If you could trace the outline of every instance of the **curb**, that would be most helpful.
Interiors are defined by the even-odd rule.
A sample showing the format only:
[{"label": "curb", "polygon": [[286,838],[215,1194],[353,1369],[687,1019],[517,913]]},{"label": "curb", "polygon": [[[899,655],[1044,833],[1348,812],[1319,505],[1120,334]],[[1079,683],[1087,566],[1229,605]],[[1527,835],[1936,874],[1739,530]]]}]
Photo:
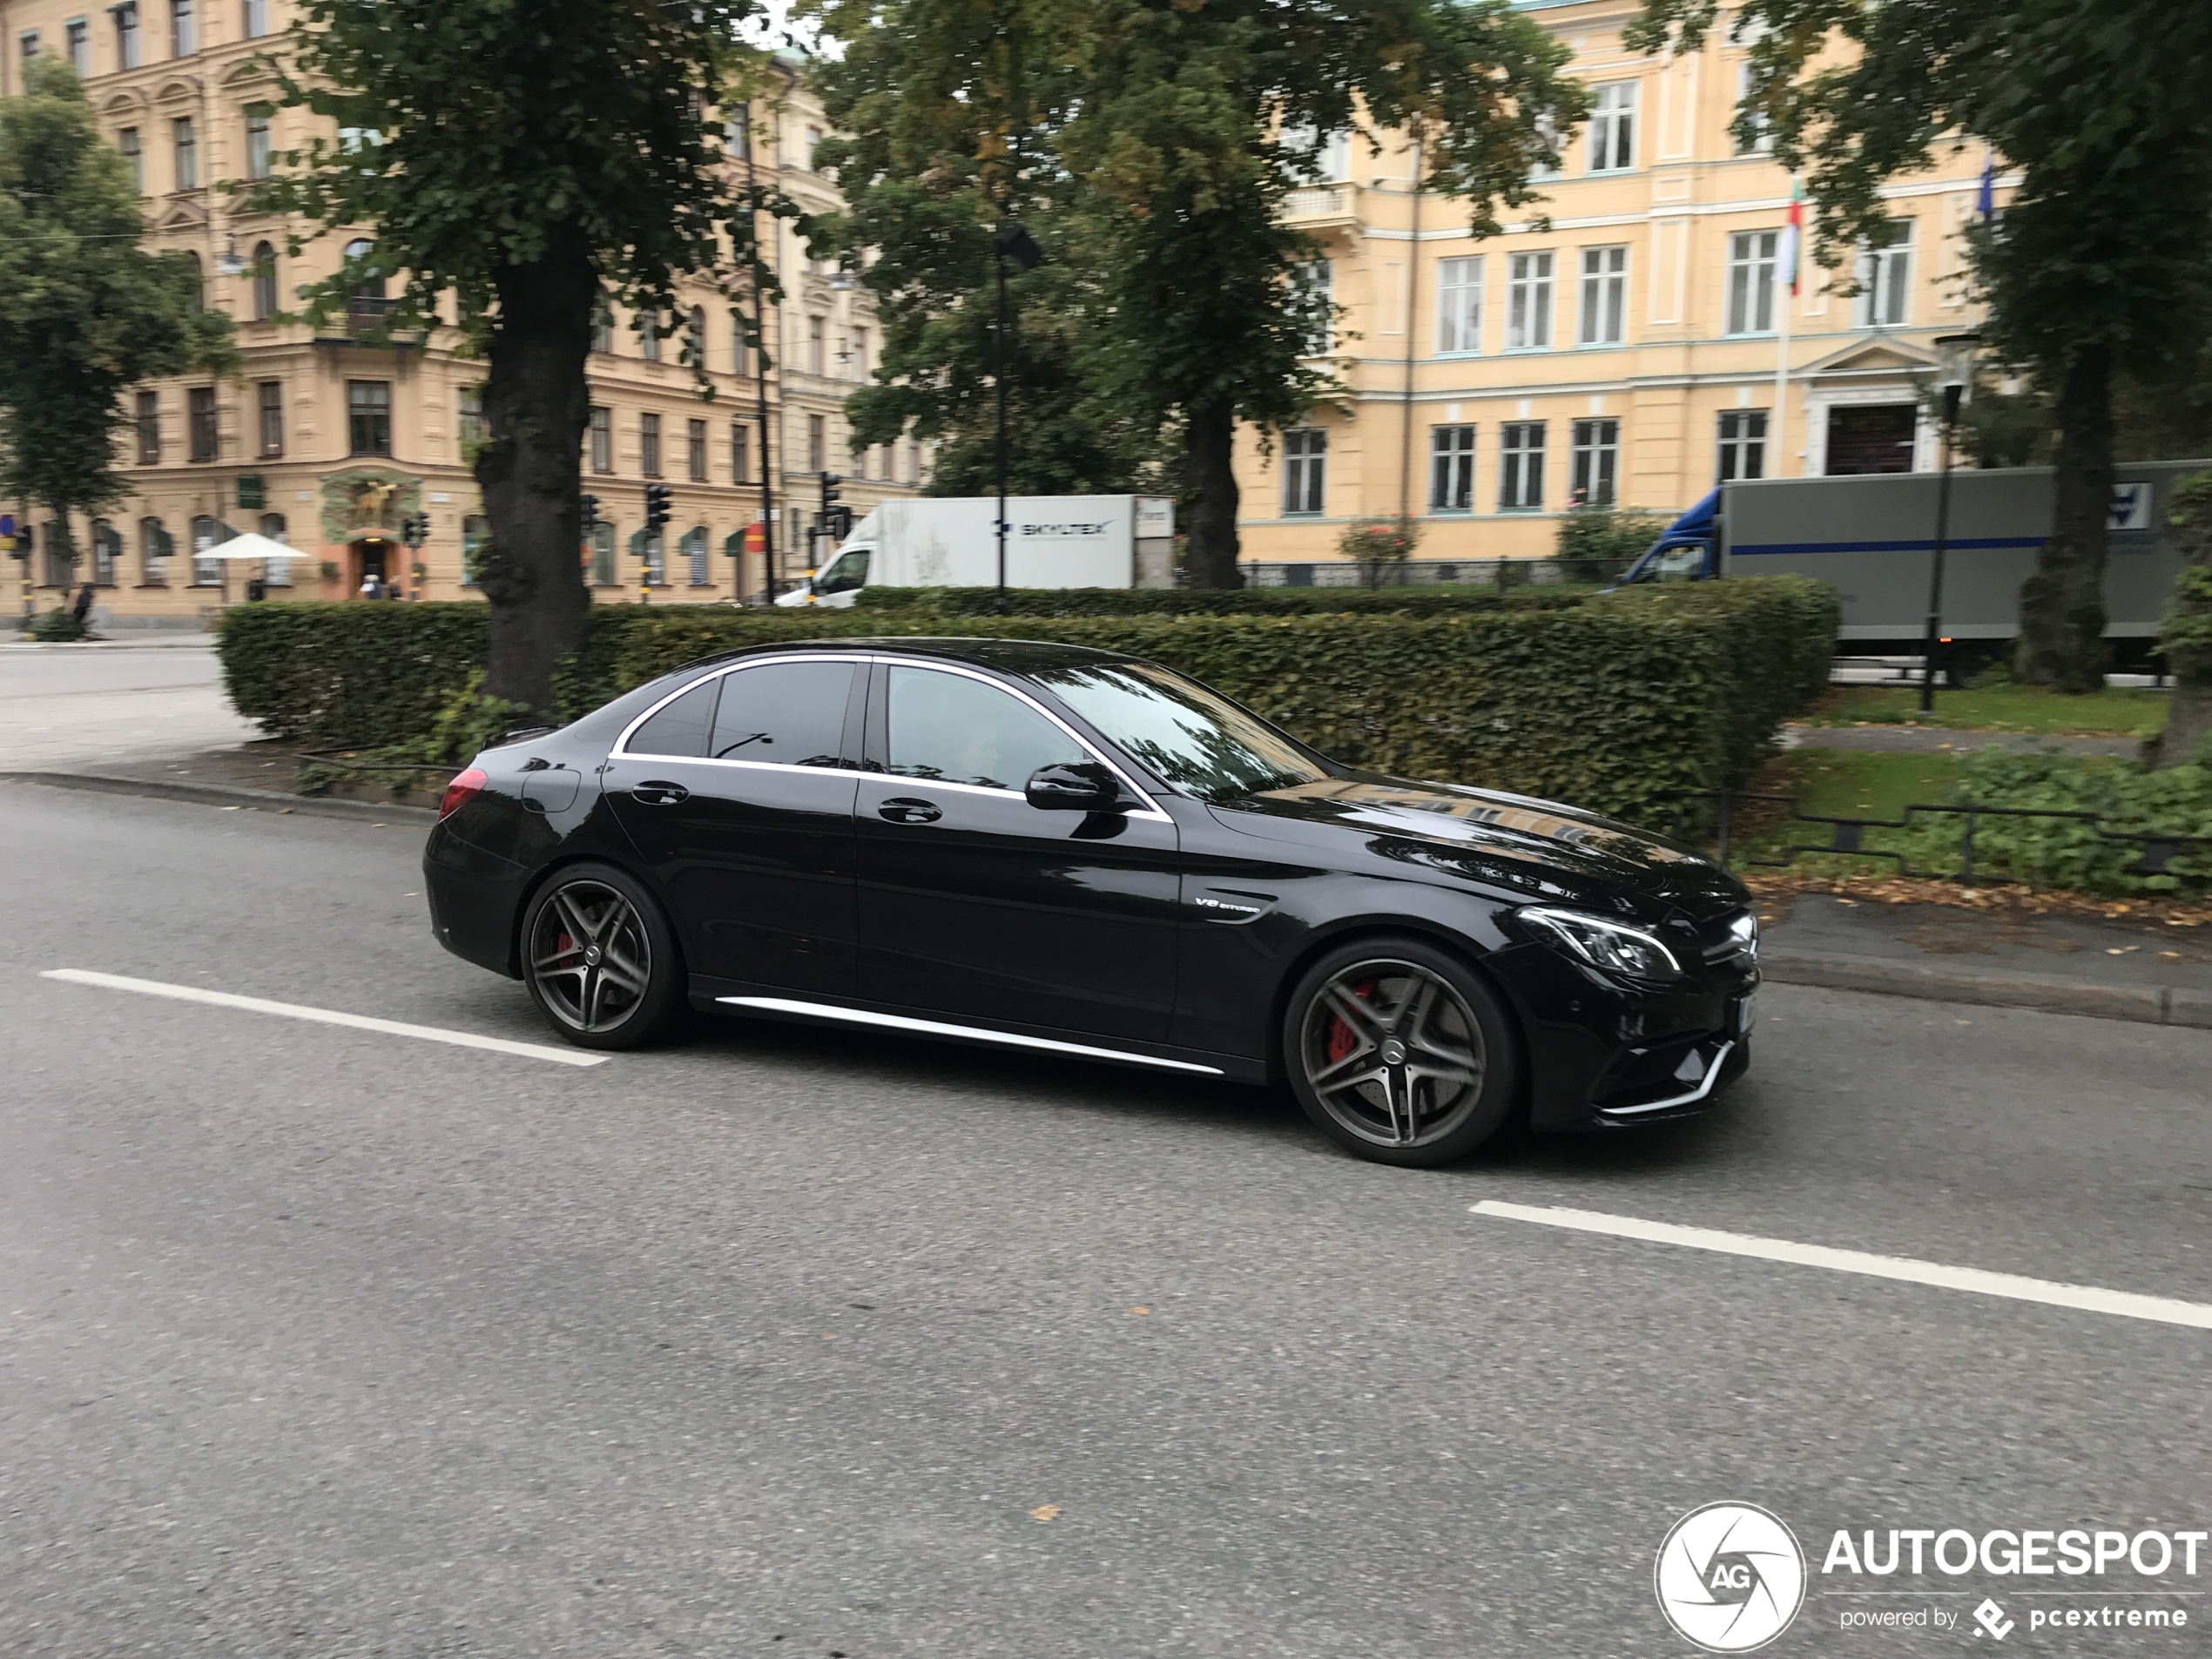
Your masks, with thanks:
[{"label": "curb", "polygon": [[2060,977],[2016,974],[1964,972],[1874,957],[1844,954],[1801,954],[1769,950],[1761,953],[1762,978],[1774,981],[1989,1006],[2013,1007],[2135,1022],[2212,1029],[2212,992],[2177,987],[2105,985]]},{"label": "curb", "polygon": [[348,800],[296,796],[230,786],[196,784],[78,772],[0,772],[0,781],[22,782],[84,792],[181,800],[199,804],[327,818],[368,825],[432,826],[438,815],[431,809],[394,803],[388,806]]}]

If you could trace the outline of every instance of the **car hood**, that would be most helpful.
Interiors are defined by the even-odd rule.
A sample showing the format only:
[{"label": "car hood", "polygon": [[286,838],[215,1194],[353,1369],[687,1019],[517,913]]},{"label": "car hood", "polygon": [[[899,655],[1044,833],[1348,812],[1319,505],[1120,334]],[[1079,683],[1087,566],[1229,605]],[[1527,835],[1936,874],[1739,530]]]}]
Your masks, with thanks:
[{"label": "car hood", "polygon": [[1702,898],[1742,903],[1745,889],[1726,871],[1689,846],[1568,806],[1499,791],[1355,773],[1231,799],[1214,806],[1216,819],[1237,833],[1314,848],[1354,844],[1378,856],[1456,876],[1493,883],[1535,897],[1588,900],[1604,894],[1692,903]]}]

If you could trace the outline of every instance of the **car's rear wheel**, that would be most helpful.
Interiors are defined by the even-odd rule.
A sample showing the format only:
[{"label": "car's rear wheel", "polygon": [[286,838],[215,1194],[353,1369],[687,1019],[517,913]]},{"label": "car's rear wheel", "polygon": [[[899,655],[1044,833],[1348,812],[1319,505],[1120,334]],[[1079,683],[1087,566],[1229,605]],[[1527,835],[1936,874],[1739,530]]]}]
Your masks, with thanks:
[{"label": "car's rear wheel", "polygon": [[562,869],[536,894],[524,921],[522,958],[523,977],[532,996],[555,1031],[573,1043],[595,1049],[625,1049],[650,1042],[667,1030],[684,1008],[684,971],[676,940],[658,902],[634,878],[610,865],[580,864]]},{"label": "car's rear wheel", "polygon": [[1325,954],[1305,972],[1289,999],[1282,1036],[1286,1074],[1303,1108],[1325,1134],[1359,1156],[1398,1165],[1429,1167],[1463,1158],[1498,1131],[1510,1116],[1519,1087],[1518,1056],[1507,1016],[1480,977],[1448,953],[1412,937],[1359,941]]}]

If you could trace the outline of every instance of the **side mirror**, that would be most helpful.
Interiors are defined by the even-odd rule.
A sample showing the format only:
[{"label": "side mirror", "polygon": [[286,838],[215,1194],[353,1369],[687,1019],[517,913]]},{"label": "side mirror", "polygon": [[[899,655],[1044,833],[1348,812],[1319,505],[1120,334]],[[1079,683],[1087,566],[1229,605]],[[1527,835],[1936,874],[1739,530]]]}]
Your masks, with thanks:
[{"label": "side mirror", "polygon": [[1105,766],[1095,762],[1050,765],[1038,770],[1028,780],[1024,792],[1027,801],[1033,808],[1101,813],[1127,810],[1120,783]]}]

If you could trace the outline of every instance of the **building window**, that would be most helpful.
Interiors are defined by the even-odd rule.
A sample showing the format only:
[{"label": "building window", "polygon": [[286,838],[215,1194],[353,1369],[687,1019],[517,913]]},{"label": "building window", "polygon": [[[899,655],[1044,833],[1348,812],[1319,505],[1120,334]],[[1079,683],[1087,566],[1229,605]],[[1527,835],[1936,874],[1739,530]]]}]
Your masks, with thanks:
[{"label": "building window", "polygon": [[685,562],[688,584],[694,587],[704,587],[711,584],[709,533],[705,527],[700,525],[685,533],[679,545],[679,550]]},{"label": "building window", "polygon": [[616,556],[616,530],[612,524],[602,522],[594,525],[590,536],[590,582],[597,586],[612,586],[617,583]]},{"label": "building window", "polygon": [[[292,559],[273,558],[264,562],[265,583],[268,587],[288,587],[292,585]],[[282,514],[269,513],[262,515],[259,522],[259,533],[266,539],[287,545],[288,525]]]},{"label": "building window", "polygon": [[464,462],[471,460],[474,448],[482,444],[486,437],[482,387],[479,385],[459,388],[456,399],[457,418],[457,436]]},{"label": "building window", "polygon": [[590,351],[610,354],[612,351],[613,316],[611,307],[603,291],[596,300],[592,317]]},{"label": "building window", "polygon": [[1333,351],[1333,261],[1325,259],[1303,262],[1298,268],[1308,294],[1318,303],[1319,309],[1308,338],[1306,350],[1308,355],[1323,355]]},{"label": "building window", "polygon": [[188,309],[195,314],[204,312],[206,306],[206,293],[203,267],[198,252],[187,250],[187,257],[192,280],[191,291],[187,297]]},{"label": "building window", "polygon": [[122,548],[121,536],[106,519],[96,519],[91,527],[92,545],[91,579],[96,587],[114,587],[116,583]]},{"label": "building window", "polygon": [[172,48],[174,56],[180,57],[192,55],[197,51],[197,34],[194,0],[172,0]]},{"label": "building window", "polygon": [[732,344],[732,372],[743,376],[752,373],[751,348],[747,340],[745,318],[733,309],[730,314]]},{"label": "building window", "polygon": [[689,315],[685,334],[684,361],[687,366],[704,368],[707,362],[707,329],[706,314],[704,307],[693,307]]},{"label": "building window", "polygon": [[1350,175],[1351,134],[1342,128],[1322,135],[1312,124],[1294,124],[1283,127],[1278,141],[1281,149],[1290,155],[1311,165],[1312,177],[1320,183],[1347,180]]},{"label": "building window", "polygon": [[1598,173],[1628,171],[1635,166],[1635,128],[1638,88],[1635,82],[1615,82],[1598,85],[1589,120],[1588,172]]},{"label": "building window", "polygon": [[284,451],[283,408],[283,387],[280,381],[265,381],[258,383],[257,398],[260,455],[264,457],[280,457]]},{"label": "building window", "polygon": [[1730,239],[1725,333],[1731,335],[1766,334],[1772,332],[1775,278],[1779,234],[1776,230],[1733,233]]},{"label": "building window", "polygon": [[608,408],[594,406],[590,408],[589,426],[590,465],[595,474],[611,474],[614,470],[612,448],[611,412]]},{"label": "building window", "polygon": [[39,55],[40,37],[37,30],[25,30],[19,37],[20,58],[23,64],[27,64]]},{"label": "building window", "polygon": [[192,462],[211,462],[217,459],[219,448],[219,431],[214,388],[191,388],[188,393],[189,433],[189,456]]},{"label": "building window", "polygon": [[149,587],[166,586],[166,562],[172,551],[172,540],[158,518],[147,517],[139,521],[138,537],[143,584]]},{"label": "building window", "polygon": [[386,381],[347,381],[350,454],[360,455],[388,455],[391,454],[391,408],[390,383]]},{"label": "building window", "polygon": [[222,561],[211,556],[212,550],[228,538],[219,522],[212,516],[199,516],[191,520],[192,586],[220,586],[223,578]]},{"label": "building window", "polygon": [[483,552],[490,540],[490,525],[488,517],[472,515],[464,517],[462,523],[462,583],[465,587],[477,586]]},{"label": "building window", "polygon": [[279,297],[276,256],[273,245],[264,240],[254,246],[252,265],[252,294],[254,320],[267,320],[274,319],[279,308]]},{"label": "building window", "polygon": [[658,361],[660,358],[661,320],[658,313],[640,312],[635,319],[635,329],[639,340],[639,355],[644,361]]},{"label": "building window", "polygon": [[141,61],[139,17],[138,7],[135,4],[124,4],[114,12],[118,47],[118,65],[119,69],[138,68]]},{"label": "building window", "polygon": [[1584,248],[1581,255],[1581,296],[1578,343],[1585,346],[1621,344],[1624,341],[1626,279],[1629,250],[1625,246]]},{"label": "building window", "polygon": [[1444,259],[1438,262],[1438,280],[1435,350],[1437,355],[1467,354],[1478,352],[1483,283],[1483,260],[1480,256]]},{"label": "building window", "polygon": [[1509,255],[1507,350],[1548,349],[1552,334],[1554,253],[1542,252]]},{"label": "building window", "polygon": [[820,127],[810,125],[805,129],[804,167],[810,172],[817,171],[817,152],[823,139],[824,132]]},{"label": "building window", "polygon": [[730,450],[732,482],[742,483],[749,481],[749,461],[747,429],[742,423],[732,422],[730,428]]},{"label": "building window", "polygon": [[1739,134],[1732,139],[1733,152],[1739,156],[1770,153],[1775,146],[1769,118],[1762,111],[1750,111],[1746,108],[1751,90],[1752,64],[1748,58],[1738,64],[1737,81],[1737,122],[1748,118],[1754,134],[1748,144]]},{"label": "building window", "polygon": [[197,189],[199,183],[196,132],[192,118],[182,118],[172,121],[172,140],[175,172],[175,188],[179,191]]},{"label": "building window", "polygon": [[820,316],[811,316],[808,322],[807,357],[806,363],[808,372],[818,376],[825,374],[825,339],[826,320]]},{"label": "building window", "polygon": [[374,250],[374,243],[364,238],[347,242],[343,250],[343,258],[347,265],[357,270],[359,280],[352,291],[355,299],[380,299],[385,297],[385,282],[381,273],[370,261]]},{"label": "building window", "polygon": [[1327,433],[1323,428],[1299,428],[1283,434],[1284,472],[1283,512],[1286,516],[1318,515],[1324,510]]},{"label": "building window", "polygon": [[1915,221],[1909,219],[1890,220],[1885,239],[1863,246],[1858,259],[1857,279],[1860,290],[1855,300],[1855,326],[1861,328],[1898,327],[1908,321]]},{"label": "building window", "polygon": [[647,477],[658,477],[661,473],[661,416],[656,413],[646,413],[640,415],[640,449],[642,471]]},{"label": "building window", "polygon": [[[88,78],[91,72],[88,24],[83,20],[75,20],[65,24],[65,48],[67,57],[79,78]],[[112,585],[111,578],[105,585]]]},{"label": "building window", "polygon": [[1726,411],[1719,415],[1716,481],[1722,482],[1764,478],[1764,451],[1768,425],[1768,412],[1764,410]]},{"label": "building window", "polygon": [[158,464],[162,458],[162,442],[158,394],[142,390],[136,395],[135,420],[138,460],[140,464]]},{"label": "building window", "polygon": [[1546,428],[1541,421],[1504,423],[1501,432],[1501,481],[1499,506],[1501,511],[1535,509],[1542,508]]},{"label": "building window", "polygon": [[1473,425],[1443,425],[1431,428],[1432,480],[1430,507],[1433,512],[1465,512],[1472,509],[1476,428]]},{"label": "building window", "polygon": [[860,381],[866,381],[869,376],[868,354],[869,336],[866,329],[855,328],[851,337],[849,377]]},{"label": "building window", "polygon": [[247,112],[246,125],[246,153],[247,177],[258,180],[270,179],[273,170],[272,118],[266,110]]},{"label": "building window", "polygon": [[807,449],[806,471],[819,474],[826,471],[826,428],[825,417],[819,415],[808,415],[807,420]]},{"label": "building window", "polygon": [[122,129],[118,134],[118,145],[129,168],[134,192],[141,195],[145,194],[144,155],[139,130],[134,127]]},{"label": "building window", "polygon": [[742,112],[725,120],[724,131],[725,151],[733,159],[748,160],[752,159],[751,132],[746,112]]},{"label": "building window", "polygon": [[1595,507],[1611,507],[1616,497],[1619,426],[1617,418],[1592,418],[1574,421],[1571,431],[1572,504]]},{"label": "building window", "polygon": [[263,37],[269,33],[268,0],[244,0],[244,21],[246,36],[249,38]]},{"label": "building window", "polygon": [[637,553],[643,568],[642,577],[646,585],[665,586],[665,551],[664,537],[659,531],[641,529],[633,539],[633,547]]},{"label": "building window", "polygon": [[705,482],[708,479],[708,423],[703,419],[691,419],[687,421],[686,444],[687,477],[693,482]]}]

